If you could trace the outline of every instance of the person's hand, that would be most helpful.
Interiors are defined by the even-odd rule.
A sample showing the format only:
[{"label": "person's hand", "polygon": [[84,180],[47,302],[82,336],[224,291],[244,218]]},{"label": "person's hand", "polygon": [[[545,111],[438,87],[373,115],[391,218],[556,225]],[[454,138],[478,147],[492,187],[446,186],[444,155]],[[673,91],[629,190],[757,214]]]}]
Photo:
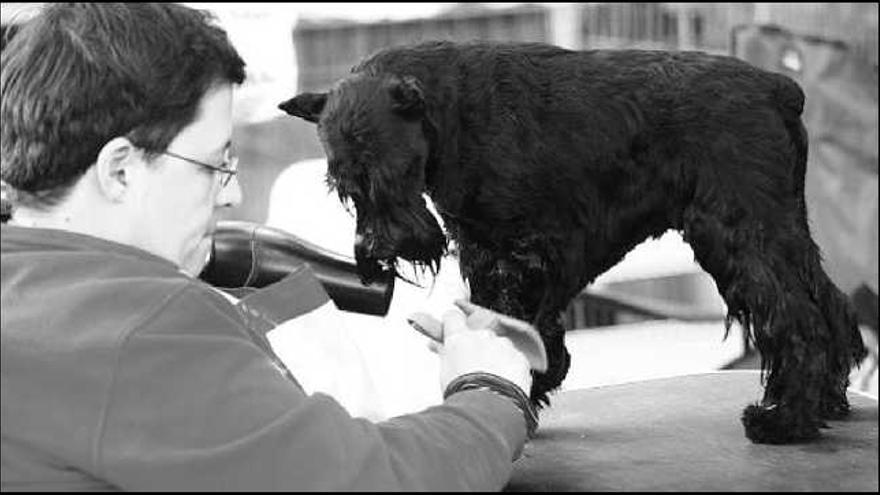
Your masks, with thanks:
[{"label": "person's hand", "polygon": [[[546,372],[548,365],[546,352],[543,341],[538,331],[531,325],[524,321],[501,314],[462,299],[456,299],[454,304],[465,313],[467,327],[474,329],[487,328],[499,335],[508,338],[513,342],[514,346],[526,355],[532,369],[539,372]],[[430,339],[429,347],[432,351],[437,352],[439,344],[443,342],[443,329],[441,321],[424,312],[418,312],[411,315],[408,320],[411,326]]]},{"label": "person's hand", "polygon": [[493,321],[486,318],[485,313],[466,317],[461,311],[451,310],[444,314],[442,323],[443,329],[443,343],[439,346],[441,390],[445,390],[450,382],[463,374],[475,372],[483,372],[495,374],[509,380],[521,388],[527,395],[530,390],[532,382],[529,362],[524,353],[517,349],[510,339],[500,336],[491,328]]},{"label": "person's hand", "polygon": [[[507,379],[519,386],[527,395],[530,390],[532,381],[530,370],[532,365],[524,352],[515,345],[513,340],[504,335],[498,314],[469,303],[464,306],[457,301],[457,305],[464,310],[467,314],[457,310],[450,310],[445,313],[441,322],[423,313],[414,314],[410,318],[410,324],[433,340],[432,349],[438,352],[441,362],[441,386],[444,391],[448,384],[457,377],[467,373],[478,372],[492,373]],[[539,350],[543,354],[543,347]]]},{"label": "person's hand", "polygon": [[510,339],[516,348],[525,354],[533,370],[543,373],[547,371],[548,364],[546,352],[543,341],[538,331],[531,325],[524,321],[498,313],[465,300],[461,299],[455,301],[456,306],[467,315],[467,323],[470,328],[489,328],[499,335]]}]

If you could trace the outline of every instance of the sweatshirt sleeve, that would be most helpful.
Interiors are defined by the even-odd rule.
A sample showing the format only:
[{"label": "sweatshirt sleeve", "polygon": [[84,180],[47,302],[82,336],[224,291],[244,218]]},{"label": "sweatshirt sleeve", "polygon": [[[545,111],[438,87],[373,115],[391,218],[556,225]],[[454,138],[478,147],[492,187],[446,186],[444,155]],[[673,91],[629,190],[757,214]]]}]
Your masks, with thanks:
[{"label": "sweatshirt sleeve", "polygon": [[125,490],[247,490],[396,491],[501,490],[511,476],[512,462],[526,440],[526,426],[521,412],[508,400],[486,391],[464,391],[425,411],[377,423],[352,417],[336,401],[321,393],[306,395],[247,334],[241,322],[197,286],[190,286],[153,313],[121,343],[116,368],[101,418],[101,432],[94,446],[94,464],[100,477]]}]

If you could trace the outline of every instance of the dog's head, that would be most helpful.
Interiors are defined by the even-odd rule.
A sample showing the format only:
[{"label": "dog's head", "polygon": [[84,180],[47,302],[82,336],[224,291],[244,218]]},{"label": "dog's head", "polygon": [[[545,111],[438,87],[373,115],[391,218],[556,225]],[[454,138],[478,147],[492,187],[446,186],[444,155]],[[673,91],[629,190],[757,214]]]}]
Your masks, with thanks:
[{"label": "dog's head", "polygon": [[328,161],[328,183],[338,194],[343,203],[353,202],[357,215],[355,255],[362,281],[369,283],[385,270],[395,270],[398,256],[435,273],[446,250],[446,238],[436,219],[427,207],[423,194],[426,188],[425,169],[429,154],[429,142],[425,127],[425,97],[418,81],[411,77],[355,75],[338,83],[327,93],[303,93],[280,104],[279,108],[292,115],[315,123]]}]

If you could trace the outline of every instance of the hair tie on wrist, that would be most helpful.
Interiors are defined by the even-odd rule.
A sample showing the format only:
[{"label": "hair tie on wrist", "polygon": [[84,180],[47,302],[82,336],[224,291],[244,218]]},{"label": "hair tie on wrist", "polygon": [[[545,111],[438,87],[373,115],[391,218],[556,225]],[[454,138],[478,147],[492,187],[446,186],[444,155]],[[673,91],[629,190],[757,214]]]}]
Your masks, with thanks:
[{"label": "hair tie on wrist", "polygon": [[526,422],[528,438],[533,438],[538,425],[538,415],[535,407],[521,388],[509,380],[494,374],[483,372],[474,372],[461,375],[449,383],[443,395],[445,399],[457,392],[468,390],[484,389],[512,400],[518,409],[523,413]]}]

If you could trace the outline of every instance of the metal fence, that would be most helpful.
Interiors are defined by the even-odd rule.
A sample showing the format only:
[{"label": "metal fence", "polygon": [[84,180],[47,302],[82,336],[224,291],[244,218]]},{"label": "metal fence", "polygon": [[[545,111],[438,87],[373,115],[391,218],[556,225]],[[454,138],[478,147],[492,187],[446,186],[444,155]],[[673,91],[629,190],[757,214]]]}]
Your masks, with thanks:
[{"label": "metal fence", "polygon": [[[788,3],[584,3],[550,7],[526,4],[502,9],[463,5],[438,16],[419,19],[365,23],[350,21],[302,21],[294,27],[293,36],[298,68],[298,87],[304,91],[325,89],[363,58],[382,48],[430,39],[536,41],[564,44],[574,48],[695,49],[729,55],[731,30],[737,25],[753,23],[777,24],[797,34],[841,40],[858,52],[867,63],[877,66],[877,4],[841,3],[792,4]],[[559,43],[559,32],[569,32],[567,43]]]},{"label": "metal fence", "polygon": [[367,23],[340,21],[321,22],[307,21],[298,23],[293,32],[293,39],[298,68],[298,88],[302,91],[325,89],[338,79],[348,73],[350,68],[363,58],[385,47],[436,39],[465,40],[478,39],[500,41],[508,40],[529,41],[543,41],[549,38],[549,28],[546,8],[526,5],[502,10],[453,10],[437,17],[398,21],[386,21]]}]

